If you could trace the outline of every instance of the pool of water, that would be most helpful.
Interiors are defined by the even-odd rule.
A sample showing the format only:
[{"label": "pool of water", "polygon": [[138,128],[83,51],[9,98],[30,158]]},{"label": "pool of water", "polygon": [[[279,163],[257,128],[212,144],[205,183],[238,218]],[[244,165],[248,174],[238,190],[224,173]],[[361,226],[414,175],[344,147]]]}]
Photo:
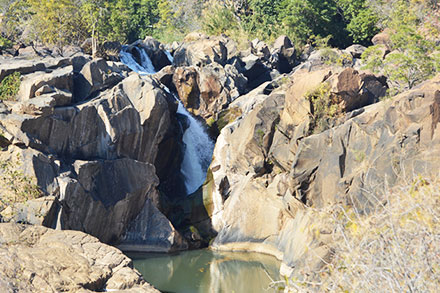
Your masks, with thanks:
[{"label": "pool of water", "polygon": [[154,254],[128,254],[133,260],[135,268],[142,273],[145,279],[159,290],[163,292],[183,293],[230,292],[243,293],[250,292],[254,293],[263,292],[277,292],[275,288],[271,288],[271,282],[282,279],[279,274],[280,262],[272,256],[254,253],[228,252],[215,252],[208,250],[197,250],[184,252],[172,255]]}]

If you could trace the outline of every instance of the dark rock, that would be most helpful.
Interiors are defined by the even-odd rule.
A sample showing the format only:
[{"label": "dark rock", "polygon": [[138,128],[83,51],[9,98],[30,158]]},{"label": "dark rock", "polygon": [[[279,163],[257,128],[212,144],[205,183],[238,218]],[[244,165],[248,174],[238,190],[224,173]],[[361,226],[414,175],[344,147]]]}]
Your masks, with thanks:
[{"label": "dark rock", "polygon": [[163,45],[152,37],[146,37],[144,41],[139,43],[139,46],[143,48],[146,52],[150,58],[156,71],[160,71],[163,68],[172,64],[165,52],[165,49]]}]

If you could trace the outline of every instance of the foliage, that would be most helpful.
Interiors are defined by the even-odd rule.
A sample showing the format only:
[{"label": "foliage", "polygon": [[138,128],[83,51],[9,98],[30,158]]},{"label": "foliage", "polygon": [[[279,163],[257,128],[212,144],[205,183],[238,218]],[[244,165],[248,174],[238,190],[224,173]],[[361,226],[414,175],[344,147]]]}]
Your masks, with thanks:
[{"label": "foliage", "polygon": [[[81,44],[86,38],[91,37],[101,41],[105,40],[125,42],[132,42],[149,34],[153,34],[153,27],[158,21],[158,12],[157,8],[158,0],[112,0],[108,1],[100,0],[63,0],[59,1],[45,0],[11,0],[6,4],[3,29],[7,36],[11,36],[15,39],[24,38],[23,41],[39,41],[45,44],[55,44],[59,45],[70,44]],[[21,34],[26,31],[25,35]]]},{"label": "foliage", "polygon": [[221,5],[216,2],[210,1],[208,4],[209,9],[205,9],[203,15],[203,19],[202,24],[203,30],[209,34],[213,35],[217,35],[224,34],[230,36],[234,30],[239,30],[239,24],[234,14],[234,10],[230,7]]},{"label": "foliage", "polygon": [[16,203],[20,203],[43,196],[43,194],[39,187],[35,183],[33,178],[24,174],[21,170],[17,169],[22,165],[20,161],[20,156],[15,157],[10,160],[0,160],[0,182],[2,189],[0,192],[0,211],[4,210],[7,207]]},{"label": "foliage", "polygon": [[311,118],[309,130],[310,134],[323,132],[331,127],[332,121],[336,118],[341,114],[340,103],[335,97],[331,95],[330,86],[328,83],[325,82],[320,84],[317,88],[310,92],[306,94],[306,98],[309,99],[311,106]]},{"label": "foliage", "polygon": [[159,19],[155,26],[155,31],[153,36],[165,42],[181,41],[187,33],[201,29],[200,20],[202,13],[204,0],[158,0],[158,11]]},{"label": "foliage", "polygon": [[341,67],[345,66],[349,66],[353,64],[353,58],[351,54],[342,52],[343,53],[339,53],[333,49],[327,47],[320,50],[321,58],[321,59],[325,64],[330,65],[336,65]]},{"label": "foliage", "polygon": [[[379,45],[367,49],[362,56],[366,68],[386,75],[391,83],[393,94],[412,88],[421,82],[433,76],[439,69],[440,65],[439,60],[435,52],[439,47],[431,37],[430,32],[426,33],[423,18],[418,17],[416,11],[422,8],[418,5],[411,5],[405,0],[399,0],[393,3],[393,9],[389,17],[386,22],[390,30],[390,43],[388,44],[391,53],[382,58],[384,54],[384,49]],[[430,11],[425,6],[425,12]]]},{"label": "foliage", "polygon": [[[218,34],[226,32],[230,33],[238,27],[242,29],[251,37],[255,37],[267,41],[271,41],[281,34],[286,34],[298,45],[309,43],[313,43],[315,39],[328,37],[332,46],[346,47],[354,42],[368,45],[373,35],[378,32],[376,25],[378,19],[375,12],[368,7],[366,0],[357,0],[353,1],[345,0],[277,0],[273,1],[267,0],[252,0],[250,1],[220,1],[215,5],[208,5],[205,14],[207,18],[202,21],[210,23],[204,27],[206,32]],[[230,27],[226,26],[229,19],[234,24]]]},{"label": "foliage", "polygon": [[[440,183],[438,179],[430,182],[422,177],[417,177],[413,182],[396,187],[390,192],[385,192],[385,200],[377,202],[378,206],[377,210],[367,215],[361,215],[354,207],[346,206],[339,206],[330,211],[317,211],[315,218],[324,220],[333,228],[331,232],[332,236],[333,259],[319,271],[306,275],[302,279],[288,280],[288,288],[285,292],[309,291],[324,292],[437,292],[440,285],[438,276],[440,269],[438,258],[440,251]],[[319,235],[320,229],[315,229],[314,234]]]},{"label": "foliage", "polygon": [[61,44],[74,43],[81,38],[81,33],[83,32],[80,12],[75,4],[75,0],[61,0],[57,1],[49,0],[27,0],[28,8],[28,12],[31,16],[30,25],[29,27],[32,28],[32,38],[35,40],[40,40],[44,43],[57,44]]},{"label": "foliage", "polygon": [[21,80],[21,74],[18,72],[13,72],[4,78],[0,83],[0,101],[5,100],[11,100],[15,99],[16,95],[17,95],[20,88]]},{"label": "foliage", "polygon": [[363,44],[369,44],[372,37],[377,31],[376,24],[377,18],[374,12],[369,9],[365,0],[358,0],[354,1],[344,0],[328,0],[324,1],[314,0],[283,0],[280,10],[280,19],[283,23],[291,36],[298,42],[311,42],[310,36],[330,37],[330,44],[334,46],[345,47],[355,42]]},{"label": "foliage", "polygon": [[0,35],[0,52],[5,49],[8,49],[12,47],[12,42],[6,38],[5,38]]},{"label": "foliage", "polygon": [[247,31],[250,36],[269,41],[273,40],[279,35],[280,31],[280,26],[278,25],[279,19],[279,8],[281,4],[282,0],[254,0],[249,2],[249,7],[247,13],[243,14],[241,18],[242,20],[242,25],[245,31]]}]

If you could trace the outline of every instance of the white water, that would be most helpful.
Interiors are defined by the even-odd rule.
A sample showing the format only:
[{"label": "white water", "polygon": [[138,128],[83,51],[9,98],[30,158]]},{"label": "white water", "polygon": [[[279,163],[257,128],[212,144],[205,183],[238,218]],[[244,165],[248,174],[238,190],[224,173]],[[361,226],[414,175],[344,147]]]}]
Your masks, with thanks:
[{"label": "white water", "polygon": [[174,60],[174,59],[170,52],[166,50],[165,49],[165,53],[168,59],[171,63],[172,65]]},{"label": "white water", "polygon": [[130,52],[128,52],[128,46],[123,46],[122,50],[120,52],[120,57],[121,61],[131,69],[139,74],[144,75],[152,74],[156,73],[156,71],[149,57],[143,49],[139,49],[139,48],[135,46],[134,49],[138,51],[140,55],[141,60],[141,64],[138,63]]},{"label": "white water", "polygon": [[183,142],[185,143],[186,147],[183,160],[181,167],[181,172],[185,178],[185,185],[187,190],[187,194],[190,194],[196,191],[205,181],[208,168],[211,162],[214,148],[214,144],[205,131],[204,127],[185,109],[181,102],[179,102],[177,113],[179,113],[186,116],[189,120],[190,125],[183,135]]},{"label": "white water", "polygon": [[[181,172],[183,175],[185,180],[186,194],[188,195],[196,191],[204,182],[206,178],[207,171],[212,159],[212,155],[214,148],[214,144],[206,132],[202,124],[195,119],[185,108],[181,102],[176,98],[179,102],[177,113],[185,116],[188,120],[189,126],[185,131],[183,137],[183,141],[186,146],[183,161],[181,167]],[[154,74],[156,71],[149,57],[144,50],[135,47],[140,54],[142,64],[138,64],[130,52],[127,51],[129,47],[125,46],[121,50],[120,55],[121,61],[131,69],[136,72],[142,75]],[[173,62],[173,58],[169,52],[165,51],[171,63]]]}]

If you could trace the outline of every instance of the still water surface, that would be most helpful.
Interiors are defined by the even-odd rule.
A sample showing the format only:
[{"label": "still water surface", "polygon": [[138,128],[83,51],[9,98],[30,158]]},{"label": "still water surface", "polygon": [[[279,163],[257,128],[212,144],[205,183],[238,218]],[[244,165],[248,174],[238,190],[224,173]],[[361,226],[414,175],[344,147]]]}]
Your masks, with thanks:
[{"label": "still water surface", "polygon": [[208,250],[197,250],[195,251],[188,251],[173,255],[151,254],[128,254],[133,260],[135,268],[141,272],[146,280],[162,292],[185,293],[206,293],[231,292],[241,293],[276,292],[274,288],[270,288],[271,280],[281,280],[279,273],[280,263],[276,258],[266,255],[254,253],[228,252],[215,252]]}]

